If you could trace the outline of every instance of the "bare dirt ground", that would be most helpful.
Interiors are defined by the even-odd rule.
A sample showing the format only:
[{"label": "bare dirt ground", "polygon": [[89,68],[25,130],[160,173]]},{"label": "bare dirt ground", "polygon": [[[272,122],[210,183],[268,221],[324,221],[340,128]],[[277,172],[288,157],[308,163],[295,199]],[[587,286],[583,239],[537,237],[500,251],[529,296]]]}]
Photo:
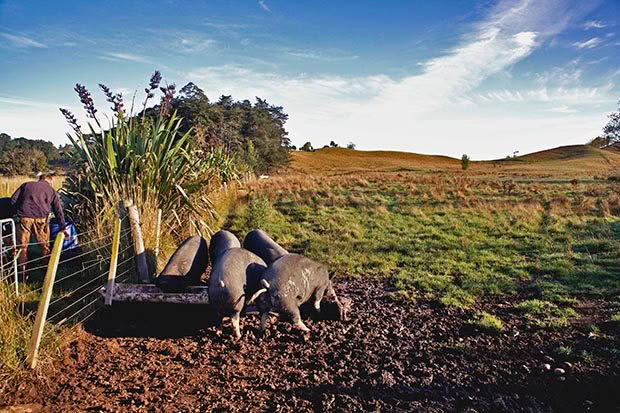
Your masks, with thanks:
[{"label": "bare dirt ground", "polygon": [[[21,380],[0,401],[0,407],[27,404],[42,411],[380,411],[552,412],[620,411],[619,358],[563,359],[553,351],[562,345],[570,346],[576,354],[584,349],[595,355],[605,351],[607,343],[604,334],[592,336],[578,328],[548,330],[529,326],[511,307],[519,298],[499,298],[481,305],[479,309],[490,308],[505,321],[506,328],[499,334],[482,333],[470,323],[474,311],[440,307],[436,302],[399,303],[390,298],[391,284],[382,281],[339,280],[336,291],[353,302],[348,321],[309,320],[310,333],[302,334],[292,330],[290,324],[271,319],[266,337],[259,337],[257,314],[242,317],[243,337],[235,342],[228,322],[223,329],[216,328],[206,307],[116,305],[92,318],[63,351],[63,355],[52,373]],[[596,322],[597,303],[592,303],[590,322]],[[551,364],[551,371],[542,371],[541,366],[546,363]],[[555,367],[564,368],[565,374],[555,375]]]}]

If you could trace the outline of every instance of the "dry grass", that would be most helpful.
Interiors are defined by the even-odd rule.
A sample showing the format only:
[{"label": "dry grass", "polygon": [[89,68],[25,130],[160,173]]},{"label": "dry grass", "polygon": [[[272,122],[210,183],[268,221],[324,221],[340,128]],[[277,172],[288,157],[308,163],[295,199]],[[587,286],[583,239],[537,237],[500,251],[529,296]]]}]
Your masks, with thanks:
[{"label": "dry grass", "polygon": [[[36,177],[20,176],[8,177],[0,176],[0,197],[10,197],[21,184],[26,182],[38,179]],[[64,176],[54,176],[52,179],[52,186],[57,190],[61,187],[64,181]]]}]

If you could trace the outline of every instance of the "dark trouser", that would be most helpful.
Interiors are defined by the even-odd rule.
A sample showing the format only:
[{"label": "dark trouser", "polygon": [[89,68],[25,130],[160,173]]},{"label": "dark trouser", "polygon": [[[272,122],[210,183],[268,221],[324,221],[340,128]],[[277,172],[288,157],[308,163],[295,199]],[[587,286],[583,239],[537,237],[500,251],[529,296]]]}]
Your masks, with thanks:
[{"label": "dark trouser", "polygon": [[[41,245],[43,256],[47,256],[50,254],[49,241],[50,231],[48,218],[36,218],[20,217],[20,221],[16,228],[16,232],[18,247],[20,251],[18,259],[18,269],[21,281],[27,281],[26,270],[26,264],[28,260],[27,253],[28,244],[30,243],[31,234],[34,234],[37,242]],[[43,261],[39,264],[43,265]]]}]

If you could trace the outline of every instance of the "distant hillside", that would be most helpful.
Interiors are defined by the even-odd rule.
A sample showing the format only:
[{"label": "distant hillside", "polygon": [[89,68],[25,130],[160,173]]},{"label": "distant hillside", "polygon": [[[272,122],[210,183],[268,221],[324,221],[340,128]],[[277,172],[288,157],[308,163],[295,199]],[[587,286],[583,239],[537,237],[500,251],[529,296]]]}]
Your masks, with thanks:
[{"label": "distant hillside", "polygon": [[605,159],[611,155],[607,151],[587,145],[571,145],[569,146],[563,146],[555,148],[532,153],[521,156],[515,159],[530,162],[539,162],[565,160],[581,160],[594,159],[598,160]]},{"label": "distant hillside", "polygon": [[334,170],[344,171],[367,170],[392,170],[404,168],[460,168],[460,160],[445,156],[429,155],[392,151],[361,151],[342,148],[324,148],[311,152],[293,152],[291,167],[295,170],[316,172]]},{"label": "distant hillside", "polygon": [[[372,170],[381,171],[404,169],[460,169],[460,160],[446,156],[424,155],[412,153],[391,151],[362,151],[339,148],[326,148],[311,152],[292,152],[291,170],[298,172],[323,173],[364,171]],[[570,145],[533,153],[514,158],[491,161],[476,161],[471,164],[472,170],[496,170],[496,168],[506,171],[516,172],[520,170],[545,174],[574,174],[585,175],[597,173],[607,173],[620,168],[620,153],[599,149],[586,145]]]}]

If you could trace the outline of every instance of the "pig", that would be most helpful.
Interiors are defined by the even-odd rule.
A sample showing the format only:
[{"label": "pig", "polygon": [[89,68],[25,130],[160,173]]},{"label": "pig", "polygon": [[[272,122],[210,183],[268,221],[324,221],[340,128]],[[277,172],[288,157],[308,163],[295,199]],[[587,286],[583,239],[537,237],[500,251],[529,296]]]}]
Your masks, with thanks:
[{"label": "pig", "polygon": [[275,311],[290,319],[296,328],[305,332],[310,330],[302,321],[299,308],[301,304],[313,299],[314,309],[319,313],[322,299],[326,291],[334,298],[338,308],[338,319],[345,320],[344,308],[338,299],[333,288],[326,266],[301,255],[297,254],[286,254],[279,258],[265,270],[260,280],[260,289],[250,298],[248,305],[256,301],[261,317],[261,331],[265,331],[267,319],[270,312]]},{"label": "pig", "polygon": [[228,231],[220,230],[213,235],[210,242],[209,251],[209,257],[213,266],[217,257],[227,250],[233,248],[240,248],[241,245],[238,239],[235,235]]},{"label": "pig", "polygon": [[270,265],[279,258],[288,253],[289,252],[280,246],[263,231],[259,229],[256,229],[247,234],[244,240],[243,247],[257,255],[263,259],[267,265]]},{"label": "pig", "polygon": [[264,261],[258,256],[242,248],[229,248],[217,256],[213,265],[209,281],[209,302],[217,313],[219,323],[226,316],[230,316],[234,334],[237,339],[241,337],[240,322],[240,314],[246,305],[246,298],[252,295],[258,288],[258,283],[263,272],[267,267]]},{"label": "pig", "polygon": [[184,241],[173,254],[155,282],[163,290],[167,292],[177,292],[182,291],[188,285],[195,285],[200,283],[201,276],[205,271],[209,263],[209,259],[208,248],[206,240],[199,236],[193,236]]}]

